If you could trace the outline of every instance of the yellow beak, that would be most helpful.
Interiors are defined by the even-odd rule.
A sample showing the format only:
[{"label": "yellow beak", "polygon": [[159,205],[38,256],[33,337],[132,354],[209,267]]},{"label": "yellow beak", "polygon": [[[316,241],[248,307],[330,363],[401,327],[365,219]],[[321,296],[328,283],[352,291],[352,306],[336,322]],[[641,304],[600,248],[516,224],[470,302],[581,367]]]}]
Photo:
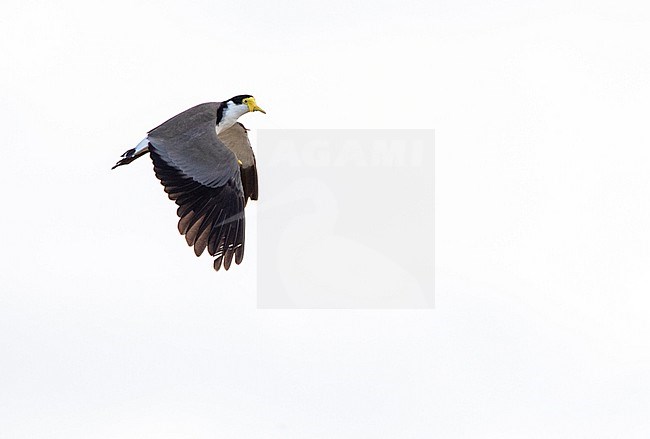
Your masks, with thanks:
[{"label": "yellow beak", "polygon": [[261,108],[257,105],[255,99],[251,97],[251,98],[246,99],[245,101],[248,106],[250,112],[259,111],[265,114],[267,113]]}]

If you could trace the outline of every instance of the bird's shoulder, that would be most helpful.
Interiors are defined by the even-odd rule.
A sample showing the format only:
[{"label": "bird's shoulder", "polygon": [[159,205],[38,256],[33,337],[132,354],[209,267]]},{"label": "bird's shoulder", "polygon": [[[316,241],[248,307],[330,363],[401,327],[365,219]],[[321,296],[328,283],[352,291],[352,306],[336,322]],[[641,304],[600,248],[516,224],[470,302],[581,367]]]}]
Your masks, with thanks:
[{"label": "bird's shoulder", "polygon": [[153,138],[171,137],[179,135],[197,127],[201,127],[207,124],[216,124],[217,114],[222,102],[208,102],[196,105],[172,117],[148,132],[148,137]]}]

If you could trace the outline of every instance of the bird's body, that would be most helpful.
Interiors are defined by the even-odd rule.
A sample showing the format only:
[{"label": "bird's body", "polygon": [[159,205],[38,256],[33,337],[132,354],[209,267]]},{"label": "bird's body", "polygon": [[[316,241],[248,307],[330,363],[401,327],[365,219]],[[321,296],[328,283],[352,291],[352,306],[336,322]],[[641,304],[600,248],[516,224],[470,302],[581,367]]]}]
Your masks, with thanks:
[{"label": "bird's body", "polygon": [[125,152],[113,168],[127,164],[149,152],[153,162],[155,174],[162,184],[170,199],[174,200],[178,206],[177,214],[180,218],[178,225],[179,232],[185,236],[188,245],[193,246],[197,257],[207,249],[209,254],[215,256],[214,267],[218,271],[222,264],[226,270],[230,268],[233,256],[237,264],[241,263],[244,254],[245,226],[244,208],[249,198],[256,201],[258,193],[255,158],[244,126],[236,121],[240,116],[250,111],[262,111],[250,95],[241,95],[224,102],[214,102],[197,105],[175,116],[152,130],[136,147]]}]

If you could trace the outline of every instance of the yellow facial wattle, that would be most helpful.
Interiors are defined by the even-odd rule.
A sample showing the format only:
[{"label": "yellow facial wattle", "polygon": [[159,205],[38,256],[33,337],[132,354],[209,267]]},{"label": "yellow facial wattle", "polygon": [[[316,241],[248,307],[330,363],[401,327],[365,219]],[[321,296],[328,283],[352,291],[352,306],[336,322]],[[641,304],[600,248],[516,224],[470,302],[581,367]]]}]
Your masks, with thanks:
[{"label": "yellow facial wattle", "polygon": [[255,99],[252,97],[249,98],[247,98],[242,101],[243,103],[247,104],[248,107],[250,112],[259,111],[265,114],[267,113],[261,108],[257,105]]}]

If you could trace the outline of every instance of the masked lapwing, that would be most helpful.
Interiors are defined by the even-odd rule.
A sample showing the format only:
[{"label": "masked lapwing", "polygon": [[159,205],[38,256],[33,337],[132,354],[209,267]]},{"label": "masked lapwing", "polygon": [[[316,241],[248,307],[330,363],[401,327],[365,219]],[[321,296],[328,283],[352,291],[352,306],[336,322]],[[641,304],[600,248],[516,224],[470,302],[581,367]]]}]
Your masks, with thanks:
[{"label": "masked lapwing", "polygon": [[264,113],[251,95],[238,95],[224,102],[213,102],[197,105],[175,116],[147,133],[146,137],[135,147],[125,152],[112,169],[127,164],[148,153],[152,159],[155,175],[159,179],[170,199],[178,205],[177,213],[180,218],[178,225],[179,232],[184,235],[189,246],[193,246],[195,254],[199,256],[207,249],[208,253],[215,258],[213,265],[215,270],[219,270],[222,264],[227,271],[234,257],[236,264],[241,264],[244,254],[245,228],[244,207],[249,199],[258,200],[258,186],[256,164],[246,128],[237,121],[239,117],[249,112],[259,111]]}]

